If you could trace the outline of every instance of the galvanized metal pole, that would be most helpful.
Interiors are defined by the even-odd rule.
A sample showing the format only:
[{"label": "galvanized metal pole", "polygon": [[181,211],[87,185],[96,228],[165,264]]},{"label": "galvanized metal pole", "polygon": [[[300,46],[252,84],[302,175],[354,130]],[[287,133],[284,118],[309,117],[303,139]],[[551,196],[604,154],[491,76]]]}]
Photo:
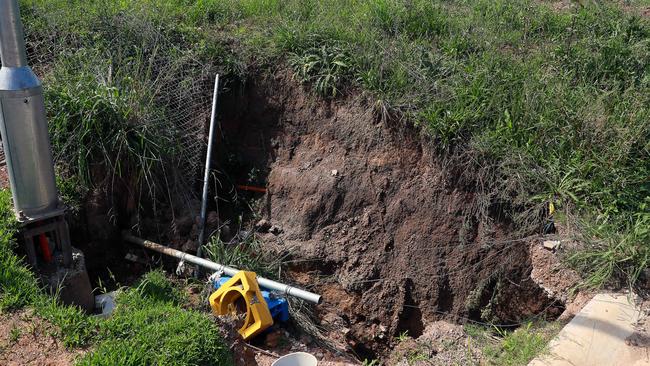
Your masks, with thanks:
[{"label": "galvanized metal pole", "polygon": [[216,121],[216,116],[217,102],[219,83],[219,74],[216,74],[213,95],[213,99],[209,132],[205,167],[203,183],[202,200],[199,228],[197,256],[202,258],[203,247],[205,236],[205,232],[207,209],[207,204],[209,188],[209,177],[211,166],[213,143]]},{"label": "galvanized metal pole", "polygon": [[[229,276],[233,276],[241,270],[220,264],[177,250],[167,247],[151,241],[139,238],[125,232],[122,237],[127,241],[164,254],[178,258],[182,261],[186,261],[216,271],[220,271]],[[316,304],[320,303],[322,299],[320,295],[284,284],[261,277],[257,277],[258,284],[262,287],[271,290],[278,291],[286,295],[293,296]]]},{"label": "galvanized metal pole", "polygon": [[27,66],[27,61],[23,30],[20,15],[19,8],[17,0],[0,0],[0,56],[3,67],[20,67]]},{"label": "galvanized metal pole", "polygon": [[58,203],[58,193],[56,188],[53,162],[48,132],[42,87],[39,80],[27,64],[24,36],[17,0],[0,0],[0,60],[2,64],[0,71],[0,126],[15,209],[20,221],[35,220],[62,213]]}]

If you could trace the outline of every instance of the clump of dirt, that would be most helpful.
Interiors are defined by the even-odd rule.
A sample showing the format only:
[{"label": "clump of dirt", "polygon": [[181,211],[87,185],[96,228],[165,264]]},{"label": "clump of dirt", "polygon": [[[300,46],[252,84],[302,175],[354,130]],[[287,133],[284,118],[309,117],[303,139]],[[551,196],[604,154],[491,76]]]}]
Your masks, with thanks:
[{"label": "clump of dirt", "polygon": [[274,230],[259,234],[268,250],[300,258],[300,264],[293,267],[294,272],[310,272],[309,280],[301,284],[324,294],[325,305],[320,306],[318,316],[332,339],[344,337],[349,346],[362,357],[375,357],[400,333],[406,331],[413,337],[421,336],[428,324],[444,318],[460,321],[466,318],[510,324],[535,316],[558,316],[563,305],[551,297],[530,278],[529,240],[510,237],[513,225],[499,214],[498,207],[490,208],[486,218],[478,209],[482,199],[473,184],[459,178],[460,174],[435,152],[435,146],[417,130],[402,123],[385,122],[373,112],[373,106],[363,98],[324,101],[313,99],[284,72],[272,79],[261,80],[224,100],[220,165],[228,166],[232,185],[251,184],[267,187],[266,194],[256,194],[255,214],[274,226]]},{"label": "clump of dirt", "polygon": [[[561,258],[567,254],[567,247],[575,247],[576,243],[571,240],[565,239],[561,241],[559,236],[552,236],[531,241],[529,249],[532,267],[531,275],[531,279],[546,292],[548,296],[555,299],[559,302],[564,304],[565,309],[558,319],[559,321],[564,322],[568,321],[579,312],[594,295],[594,291],[589,291],[585,289],[577,290],[581,281],[580,275],[574,270],[568,267],[562,262]],[[559,248],[552,250],[545,248],[543,244],[547,240],[556,240],[561,243]]]},{"label": "clump of dirt", "polygon": [[539,286],[543,288],[550,297],[557,298],[566,303],[573,288],[580,283],[581,278],[577,272],[567,267],[561,262],[560,258],[562,247],[554,251],[543,247],[543,243],[546,238],[532,241],[530,247],[530,252],[532,267],[531,277]]},{"label": "clump of dirt", "polygon": [[62,343],[53,335],[54,327],[48,323],[36,317],[27,310],[0,316],[0,364],[8,366],[29,365],[65,366],[70,365],[86,351],[78,349],[73,351],[66,349]]}]

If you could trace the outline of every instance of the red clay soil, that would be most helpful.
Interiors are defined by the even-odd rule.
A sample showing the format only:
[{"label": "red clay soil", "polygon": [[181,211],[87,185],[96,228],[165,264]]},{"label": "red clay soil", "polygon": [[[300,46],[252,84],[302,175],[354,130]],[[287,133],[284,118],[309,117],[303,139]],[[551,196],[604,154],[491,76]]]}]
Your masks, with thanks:
[{"label": "red clay soil", "polygon": [[527,240],[515,240],[508,235],[512,225],[495,215],[479,218],[480,203],[472,182],[463,182],[435,155],[433,145],[414,128],[406,128],[402,122],[392,124],[380,121],[366,100],[360,98],[337,101],[314,100],[285,73],[246,88],[243,93],[224,101],[223,141],[219,144],[228,154],[250,164],[241,169],[236,184],[245,184],[248,171],[257,171],[266,182],[267,193],[260,197],[258,213],[276,227],[261,236],[268,249],[280,253],[290,253],[304,261],[293,269],[304,272],[312,271],[303,284],[324,294],[325,303],[318,308],[321,325],[330,330],[330,338],[344,338],[350,347],[361,354],[374,355],[403,330],[413,337],[419,337],[427,325],[443,318],[459,321],[467,318],[513,324],[549,309],[554,317],[562,310],[551,305],[555,302],[530,279],[531,265]]},{"label": "red clay soil", "polygon": [[70,351],[66,349],[59,339],[54,336],[54,327],[41,319],[34,316],[27,310],[14,313],[0,315],[0,365],[9,366],[29,365],[38,366],[65,366],[74,364],[75,359],[83,354],[83,350]]}]

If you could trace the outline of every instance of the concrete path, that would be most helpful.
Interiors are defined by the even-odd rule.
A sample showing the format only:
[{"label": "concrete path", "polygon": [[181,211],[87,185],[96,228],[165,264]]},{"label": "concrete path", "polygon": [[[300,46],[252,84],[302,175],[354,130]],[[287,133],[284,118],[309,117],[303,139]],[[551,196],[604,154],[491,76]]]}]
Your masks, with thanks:
[{"label": "concrete path", "polygon": [[642,314],[641,310],[635,303],[634,297],[622,294],[599,294],[594,297],[560,332],[549,344],[548,352],[530,362],[528,366],[595,366],[635,366],[650,365],[650,352],[648,347],[638,347],[630,345],[625,340],[635,333],[635,325],[641,320]]}]

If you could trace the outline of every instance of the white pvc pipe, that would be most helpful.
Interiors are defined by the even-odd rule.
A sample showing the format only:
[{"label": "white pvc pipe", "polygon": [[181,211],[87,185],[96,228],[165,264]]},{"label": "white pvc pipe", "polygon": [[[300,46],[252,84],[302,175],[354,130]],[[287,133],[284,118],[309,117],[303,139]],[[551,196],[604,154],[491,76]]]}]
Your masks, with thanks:
[{"label": "white pvc pipe", "polygon": [[[161,245],[151,241],[139,238],[125,232],[122,237],[127,241],[164,254],[178,258],[182,261],[189,262],[216,271],[220,271],[229,276],[233,276],[241,270],[220,264],[177,250]],[[258,284],[264,288],[280,292],[286,295],[292,296],[317,304],[321,303],[322,299],[320,295],[284,284],[261,277],[257,277]]]}]

